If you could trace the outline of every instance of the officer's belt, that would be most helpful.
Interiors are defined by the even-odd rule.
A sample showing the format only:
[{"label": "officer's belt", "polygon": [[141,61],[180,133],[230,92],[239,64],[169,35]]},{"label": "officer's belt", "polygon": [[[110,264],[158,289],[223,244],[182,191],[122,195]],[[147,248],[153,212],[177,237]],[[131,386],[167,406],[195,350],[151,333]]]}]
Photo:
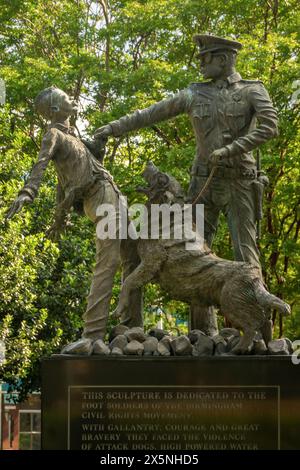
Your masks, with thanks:
[{"label": "officer's belt", "polygon": [[[256,179],[257,173],[255,168],[251,169],[238,168],[224,167],[218,166],[214,173],[214,177],[220,178],[235,179],[239,178],[248,179]],[[208,177],[212,169],[203,165],[198,165],[191,174],[200,177]]]}]

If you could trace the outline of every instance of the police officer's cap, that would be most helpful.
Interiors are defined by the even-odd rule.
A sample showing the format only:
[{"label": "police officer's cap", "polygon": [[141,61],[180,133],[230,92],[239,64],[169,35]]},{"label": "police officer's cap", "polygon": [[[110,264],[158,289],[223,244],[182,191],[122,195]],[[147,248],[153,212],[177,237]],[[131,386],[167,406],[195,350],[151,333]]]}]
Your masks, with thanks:
[{"label": "police officer's cap", "polygon": [[242,44],[240,42],[219,37],[207,34],[200,34],[194,36],[194,42],[200,47],[199,55],[202,55],[208,52],[214,52],[220,50],[230,50],[236,52],[242,48]]}]

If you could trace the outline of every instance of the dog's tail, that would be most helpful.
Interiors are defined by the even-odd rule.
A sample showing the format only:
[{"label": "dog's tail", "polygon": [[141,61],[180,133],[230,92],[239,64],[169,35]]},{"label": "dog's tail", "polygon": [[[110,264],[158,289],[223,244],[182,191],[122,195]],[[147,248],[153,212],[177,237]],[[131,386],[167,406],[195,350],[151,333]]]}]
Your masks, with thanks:
[{"label": "dog's tail", "polygon": [[274,309],[279,311],[282,315],[287,316],[291,314],[291,309],[289,305],[274,295],[269,293],[265,288],[261,280],[257,280],[254,289],[257,300],[260,306],[266,309]]}]

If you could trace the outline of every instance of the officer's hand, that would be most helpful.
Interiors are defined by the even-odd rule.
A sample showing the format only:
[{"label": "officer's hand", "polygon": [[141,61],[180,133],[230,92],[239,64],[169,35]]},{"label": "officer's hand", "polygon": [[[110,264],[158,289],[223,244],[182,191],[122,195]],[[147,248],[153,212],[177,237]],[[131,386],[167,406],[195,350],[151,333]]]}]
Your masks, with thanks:
[{"label": "officer's hand", "polygon": [[16,214],[20,211],[25,204],[28,204],[32,202],[32,199],[30,195],[23,193],[25,194],[20,194],[15,200],[11,206],[5,217],[5,220],[9,220]]},{"label": "officer's hand", "polygon": [[209,159],[212,164],[212,165],[216,166],[221,164],[221,161],[225,158],[229,156],[229,152],[227,148],[224,147],[216,150],[210,155]]},{"label": "officer's hand", "polygon": [[105,125],[96,130],[96,131],[94,136],[95,140],[106,139],[110,136],[113,135],[112,127],[109,125]]}]

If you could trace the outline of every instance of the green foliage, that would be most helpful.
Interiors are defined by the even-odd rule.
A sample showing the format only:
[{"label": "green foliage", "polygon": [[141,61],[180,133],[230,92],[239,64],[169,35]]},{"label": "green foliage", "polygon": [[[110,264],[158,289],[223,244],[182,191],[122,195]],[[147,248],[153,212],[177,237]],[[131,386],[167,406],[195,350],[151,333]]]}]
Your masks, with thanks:
[{"label": "green foliage", "polygon": [[[299,292],[299,106],[291,101],[294,81],[299,78],[298,43],[299,8],[297,0],[231,0],[224,2],[213,0],[101,0],[61,0],[8,1],[0,0],[0,77],[6,81],[8,104],[0,109],[0,221],[25,180],[36,158],[45,124],[33,112],[33,100],[40,90],[55,83],[81,102],[78,124],[81,131],[91,135],[97,127],[136,109],[145,107],[184,87],[191,82],[201,80],[192,34],[206,31],[223,36],[235,34],[244,45],[239,58],[238,69],[245,78],[263,80],[279,112],[281,136],[262,148],[262,161],[270,179],[265,201],[265,218],[262,225],[261,252],[266,281],[273,293],[286,299],[293,307],[292,318],[284,321],[284,334],[292,338],[300,337]],[[58,244],[48,242],[44,234],[51,222],[54,204],[55,173],[51,166],[46,173],[39,197],[9,224],[1,222],[0,269],[1,284],[0,303],[0,338],[6,339],[7,359],[2,371],[3,379],[19,385],[23,393],[38,386],[38,366],[40,357],[59,350],[61,345],[79,336],[94,258],[94,228],[88,221],[73,214],[71,226]],[[130,203],[140,201],[135,189],[140,181],[140,172],[145,162],[151,159],[165,171],[172,173],[187,189],[195,145],[192,129],[185,115],[124,138],[109,141],[106,164]],[[169,299],[154,286],[146,288],[145,306],[146,325],[151,326],[159,320],[158,308],[162,309],[165,327],[176,328],[174,318],[187,319],[187,306]],[[215,243],[215,251],[227,258],[232,257],[229,235],[223,219]],[[116,304],[120,284],[118,276],[113,294],[112,309]],[[279,320],[276,325],[278,335],[282,333]]]}]

